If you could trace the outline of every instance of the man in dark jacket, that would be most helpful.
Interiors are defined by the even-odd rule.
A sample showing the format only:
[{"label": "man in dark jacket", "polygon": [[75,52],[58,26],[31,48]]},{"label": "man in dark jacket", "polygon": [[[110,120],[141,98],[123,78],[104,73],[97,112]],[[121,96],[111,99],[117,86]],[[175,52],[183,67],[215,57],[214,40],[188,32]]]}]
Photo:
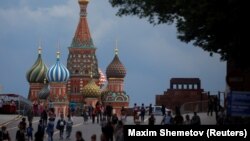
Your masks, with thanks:
[{"label": "man in dark jacket", "polygon": [[62,114],[61,113],[60,118],[57,123],[56,127],[60,132],[59,137],[60,135],[60,139],[63,139],[63,134],[66,123],[66,121],[64,119],[64,115]]}]

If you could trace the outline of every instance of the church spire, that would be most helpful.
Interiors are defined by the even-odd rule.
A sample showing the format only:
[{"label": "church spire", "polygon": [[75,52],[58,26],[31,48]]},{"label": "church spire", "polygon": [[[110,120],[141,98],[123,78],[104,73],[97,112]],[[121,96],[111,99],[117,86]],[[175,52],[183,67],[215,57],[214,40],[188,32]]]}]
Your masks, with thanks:
[{"label": "church spire", "polygon": [[89,2],[89,0],[78,0],[78,1],[80,8],[80,19],[76,30],[75,35],[72,41],[71,47],[84,48],[94,48],[94,45],[91,36],[87,20],[87,6]]},{"label": "church spire", "polygon": [[118,55],[118,40],[116,40],[115,45],[115,55]]},{"label": "church spire", "polygon": [[80,6],[80,16],[82,17],[86,17],[87,15],[87,6],[89,2],[89,0],[78,0],[78,2]]}]

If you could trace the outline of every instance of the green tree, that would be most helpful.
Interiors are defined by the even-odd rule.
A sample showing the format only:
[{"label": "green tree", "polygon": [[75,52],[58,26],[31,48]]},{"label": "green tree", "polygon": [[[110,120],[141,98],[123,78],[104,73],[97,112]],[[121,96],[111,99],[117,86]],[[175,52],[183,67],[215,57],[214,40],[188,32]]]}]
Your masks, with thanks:
[{"label": "green tree", "polygon": [[247,47],[246,47],[248,40],[246,39],[248,26],[247,22],[249,15],[248,13],[246,0],[176,0],[109,0],[112,6],[118,9],[117,15],[120,16],[134,15],[140,18],[147,18],[150,23],[155,25],[160,24],[176,24],[177,29],[178,33],[178,38],[182,41],[187,43],[191,42],[194,46],[198,46],[211,53],[211,55],[214,53],[219,53],[222,60],[232,60],[237,61],[238,64],[244,64],[240,66],[246,66],[246,64],[240,63],[250,59],[250,55],[248,55]]}]

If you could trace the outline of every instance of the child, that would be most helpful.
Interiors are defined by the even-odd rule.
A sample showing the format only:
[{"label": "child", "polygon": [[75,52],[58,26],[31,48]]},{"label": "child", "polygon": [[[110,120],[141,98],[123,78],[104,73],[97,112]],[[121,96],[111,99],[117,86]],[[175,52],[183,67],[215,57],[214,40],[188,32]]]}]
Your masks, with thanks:
[{"label": "child", "polygon": [[29,127],[27,129],[27,133],[28,141],[31,141],[29,140],[33,141],[33,130],[32,125],[33,124],[29,123]]}]

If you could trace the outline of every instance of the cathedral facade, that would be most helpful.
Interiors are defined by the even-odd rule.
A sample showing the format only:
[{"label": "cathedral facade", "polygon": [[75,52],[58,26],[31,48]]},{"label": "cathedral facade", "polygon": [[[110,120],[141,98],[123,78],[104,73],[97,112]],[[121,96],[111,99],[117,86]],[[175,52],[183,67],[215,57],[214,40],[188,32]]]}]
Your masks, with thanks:
[{"label": "cathedral facade", "polygon": [[97,101],[101,102],[104,106],[111,103],[116,109],[123,107],[127,107],[130,99],[123,89],[123,84],[126,71],[118,56],[118,50],[116,50],[115,56],[112,62],[107,68],[106,72],[108,80],[108,84],[105,88],[101,89],[104,85],[106,78],[102,72],[98,67],[98,61],[95,53],[97,48],[95,46],[90,33],[87,18],[87,6],[90,0],[78,0],[80,11],[79,21],[71,44],[68,48],[69,53],[68,55],[66,68],[60,61],[60,52],[57,52],[55,64],[48,69],[42,59],[42,50],[39,46],[38,53],[38,58],[26,75],[28,81],[30,85],[28,98],[35,106],[39,106],[38,110],[52,108],[54,109],[56,113],[66,113],[70,110],[78,111],[81,112],[85,105],[92,105],[94,108]]}]

